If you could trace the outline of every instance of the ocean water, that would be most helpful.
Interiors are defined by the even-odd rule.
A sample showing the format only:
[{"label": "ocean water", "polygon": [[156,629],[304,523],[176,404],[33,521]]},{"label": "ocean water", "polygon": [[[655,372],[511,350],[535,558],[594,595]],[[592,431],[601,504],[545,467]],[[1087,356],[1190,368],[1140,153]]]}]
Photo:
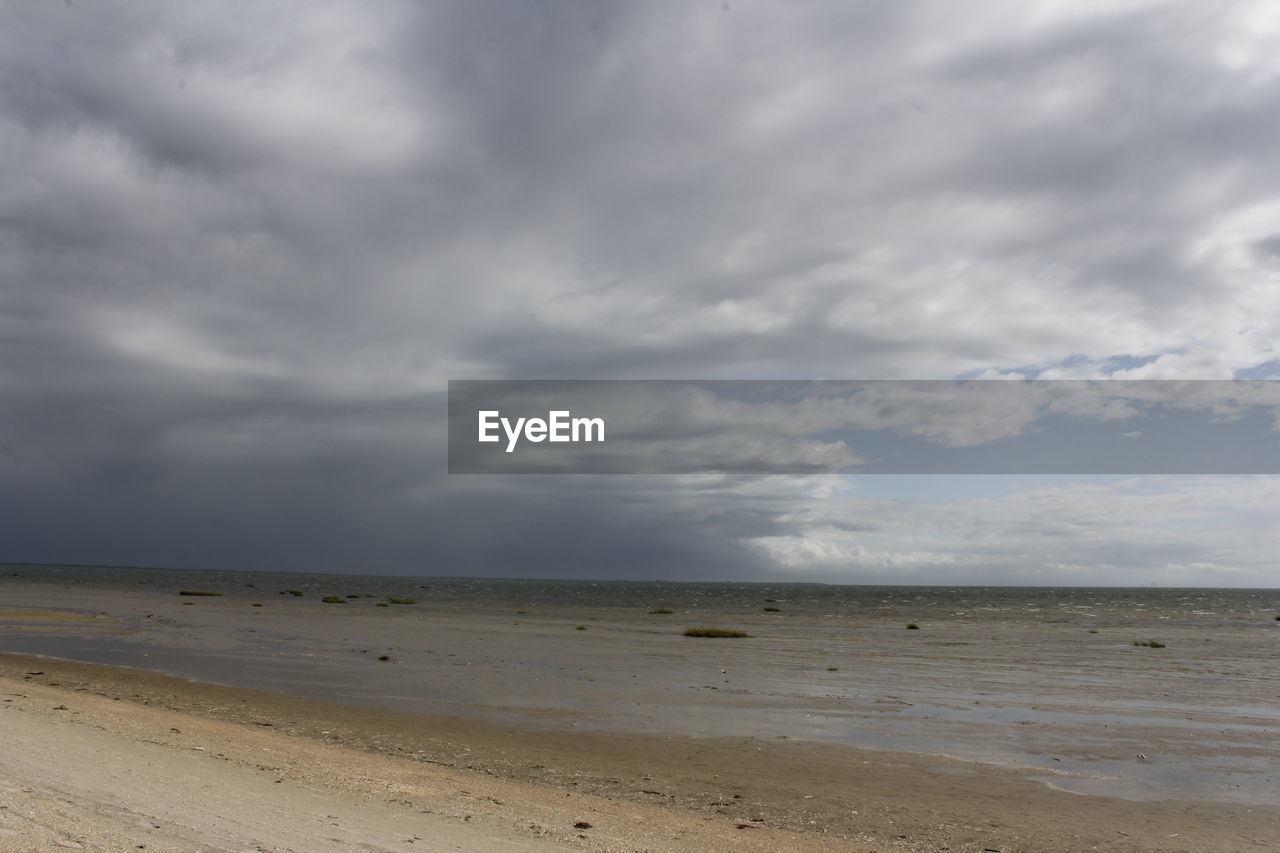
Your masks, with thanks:
[{"label": "ocean water", "polygon": [[791,610],[828,614],[852,615],[871,611],[942,616],[1053,621],[1119,617],[1141,622],[1203,625],[1206,619],[1249,620],[1280,615],[1280,589],[895,586],[749,582],[606,581],[430,577],[183,570],[119,567],[19,565],[0,565],[0,574],[9,579],[106,590],[171,592],[175,585],[220,591],[227,597],[252,601],[285,589],[299,589],[311,595],[356,594],[363,596],[419,595],[441,604],[503,608],[517,604],[631,609],[668,604],[724,610],[755,606],[764,600],[785,601]]},{"label": "ocean water", "polygon": [[[145,668],[197,679],[421,713],[462,714],[514,726],[816,740],[948,756],[1032,770],[1047,783],[1070,790],[1142,799],[1177,798],[1266,803],[1280,802],[1280,590],[847,586],[813,584],[523,580],[229,572],[11,565],[0,568],[0,649]],[[80,622],[5,623],[4,609],[53,608],[81,615]],[[682,636],[690,624],[747,630],[748,640],[706,640]],[[218,590],[220,597],[180,597],[181,589]],[[415,599],[416,605],[377,606],[389,596]],[[331,594],[348,598],[341,606],[320,601]]]}]

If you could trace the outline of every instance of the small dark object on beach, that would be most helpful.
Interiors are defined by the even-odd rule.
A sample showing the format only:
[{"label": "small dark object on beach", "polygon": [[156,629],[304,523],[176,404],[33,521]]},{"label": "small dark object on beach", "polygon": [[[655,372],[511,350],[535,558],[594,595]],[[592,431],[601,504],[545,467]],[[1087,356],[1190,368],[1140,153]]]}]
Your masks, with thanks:
[{"label": "small dark object on beach", "polygon": [[378,660],[381,661],[390,661],[391,659],[392,658],[388,655],[384,654],[380,656],[379,656]]},{"label": "small dark object on beach", "polygon": [[286,589],[285,593],[295,596],[303,596],[304,592],[302,590],[290,589]]},{"label": "small dark object on beach", "polygon": [[763,612],[782,612],[780,607],[772,606],[764,606],[762,609]]},{"label": "small dark object on beach", "polygon": [[651,614],[672,614],[676,611],[670,608],[663,608],[651,608],[648,612]]},{"label": "small dark object on beach", "polygon": [[326,596],[322,598],[322,603],[347,603],[346,599],[342,597],[338,596]]},{"label": "small dark object on beach", "polygon": [[839,669],[838,667],[832,666],[828,666],[826,671],[838,671]]},{"label": "small dark object on beach", "polygon": [[746,632],[734,629],[726,629],[714,627],[686,627],[683,632],[684,636],[693,637],[732,638],[747,638],[752,636]]},{"label": "small dark object on beach", "polygon": [[574,824],[574,828],[579,829],[587,829],[592,828],[593,825],[591,823],[584,821],[579,821]]},{"label": "small dark object on beach", "polygon": [[201,596],[218,597],[224,594],[220,592],[195,590],[181,590],[178,595],[185,596]]},{"label": "small dark object on beach", "polygon": [[255,602],[250,605],[253,607],[260,607],[265,606],[261,603],[259,603]]},{"label": "small dark object on beach", "polygon": [[406,605],[411,605],[416,603],[416,599],[396,597],[390,597],[387,599],[389,604]]},{"label": "small dark object on beach", "polygon": [[391,606],[388,603],[384,602],[378,602],[377,601],[376,606],[381,607],[387,607]]},{"label": "small dark object on beach", "polygon": [[912,630],[919,630],[918,624],[914,623],[908,623],[906,626],[907,629]]},{"label": "small dark object on beach", "polygon": [[1134,640],[1134,645],[1137,646],[1155,648],[1165,648],[1166,645],[1155,640],[1141,641]]},{"label": "small dark object on beach", "polygon": [[587,630],[587,626],[582,624],[575,625],[575,629],[579,631],[583,631]]},{"label": "small dark object on beach", "polygon": [[766,598],[765,601],[767,603],[774,603],[778,600],[771,598]]}]

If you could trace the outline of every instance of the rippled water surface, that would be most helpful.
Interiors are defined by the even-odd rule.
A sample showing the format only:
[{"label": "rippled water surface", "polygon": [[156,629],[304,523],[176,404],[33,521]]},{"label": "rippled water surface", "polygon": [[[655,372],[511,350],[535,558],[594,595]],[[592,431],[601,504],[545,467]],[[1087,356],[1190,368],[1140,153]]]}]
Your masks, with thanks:
[{"label": "rippled water surface", "polygon": [[[885,587],[796,584],[553,581],[201,572],[106,568],[5,566],[0,572],[0,649],[155,669],[189,677],[420,712],[472,714],[511,725],[808,739],[946,755],[1035,769],[1046,782],[1073,790],[1138,798],[1182,797],[1267,803],[1280,801],[1279,752],[1280,715],[1280,590]],[[727,640],[684,637],[690,624],[747,630],[751,638]],[[180,596],[182,589],[220,592],[216,597]]]}]

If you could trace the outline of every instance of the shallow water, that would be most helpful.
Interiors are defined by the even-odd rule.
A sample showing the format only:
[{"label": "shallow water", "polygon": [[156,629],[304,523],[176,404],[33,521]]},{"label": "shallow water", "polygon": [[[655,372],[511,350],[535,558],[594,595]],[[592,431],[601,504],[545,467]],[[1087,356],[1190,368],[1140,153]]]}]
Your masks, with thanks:
[{"label": "shallow water", "polygon": [[[702,584],[402,578],[9,566],[0,573],[0,608],[58,608],[101,617],[89,621],[0,619],[0,649],[147,668],[204,680],[426,713],[471,714],[509,725],[806,739],[958,757],[1039,770],[1045,782],[1070,790],[1142,799],[1177,797],[1263,803],[1280,802],[1280,755],[1273,743],[1280,724],[1279,591],[1247,590],[850,587],[803,584]],[[690,624],[712,624],[750,631],[746,640],[692,639],[680,634]],[[376,607],[385,596],[413,596],[418,604]],[[212,589],[222,597],[180,597],[178,589]],[[322,595],[361,595],[342,605],[320,603]],[[1133,645],[1154,637],[1165,649]],[[671,607],[672,615],[649,614],[652,607]]]}]

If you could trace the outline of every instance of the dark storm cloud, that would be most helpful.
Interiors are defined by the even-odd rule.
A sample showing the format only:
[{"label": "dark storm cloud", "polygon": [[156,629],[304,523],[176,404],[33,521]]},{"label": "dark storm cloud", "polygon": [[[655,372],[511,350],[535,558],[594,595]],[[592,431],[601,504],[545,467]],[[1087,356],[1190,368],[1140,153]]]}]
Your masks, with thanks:
[{"label": "dark storm cloud", "polygon": [[[4,558],[540,574],[753,575],[846,556],[856,566],[893,565],[897,552],[946,578],[970,564],[950,551],[932,563],[904,539],[858,553],[791,512],[810,499],[871,517],[882,511],[786,480],[736,481],[469,483],[444,476],[444,380],[473,377],[947,377],[1019,370],[1046,376],[1119,376],[1227,378],[1275,364],[1280,312],[1271,281],[1279,172],[1274,164],[1280,35],[1264,4],[852,4],[590,3],[58,4],[7,0],[0,12],[0,508]],[[839,530],[875,536],[848,517]]]}]

